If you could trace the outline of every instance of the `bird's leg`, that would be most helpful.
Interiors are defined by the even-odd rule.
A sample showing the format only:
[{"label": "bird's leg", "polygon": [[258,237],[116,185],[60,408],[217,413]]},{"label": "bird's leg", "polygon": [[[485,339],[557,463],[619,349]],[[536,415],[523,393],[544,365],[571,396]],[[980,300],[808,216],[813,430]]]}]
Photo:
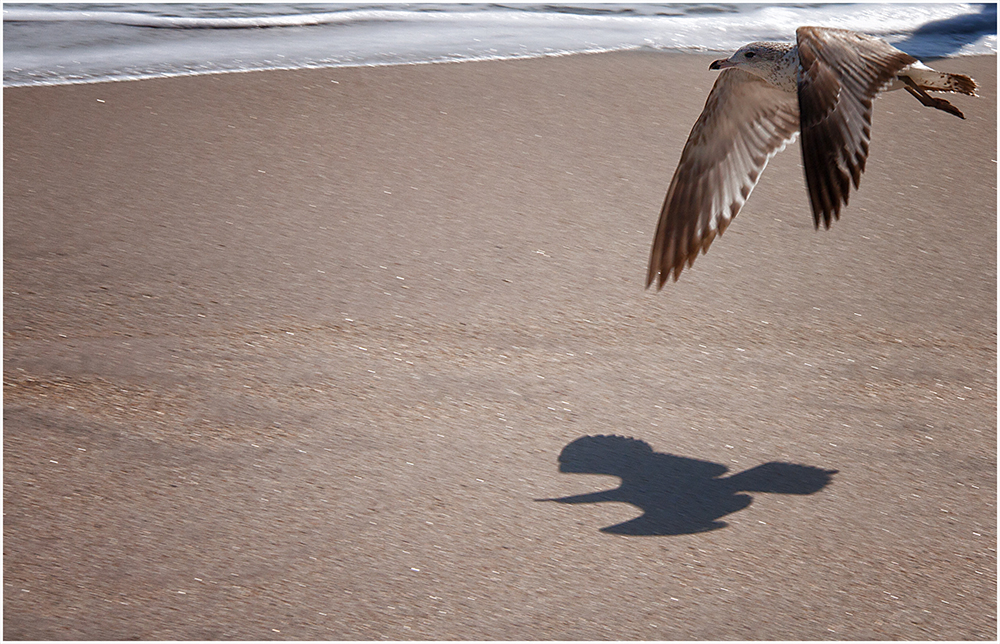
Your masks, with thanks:
[{"label": "bird's leg", "polygon": [[964,115],[960,110],[945,99],[930,96],[927,92],[917,86],[915,82],[907,76],[900,76],[900,78],[905,84],[904,89],[917,99],[922,105],[935,108],[965,119]]}]

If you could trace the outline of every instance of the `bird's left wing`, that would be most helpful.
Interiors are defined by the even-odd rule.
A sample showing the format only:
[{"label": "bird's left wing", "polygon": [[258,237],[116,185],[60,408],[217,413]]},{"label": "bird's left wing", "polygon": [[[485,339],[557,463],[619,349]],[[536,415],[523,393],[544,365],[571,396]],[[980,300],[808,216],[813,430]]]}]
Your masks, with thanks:
[{"label": "bird's left wing", "polygon": [[800,27],[797,31],[800,66],[798,89],[801,118],[803,164],[816,227],[822,221],[828,229],[832,218],[839,218],[840,208],[848,203],[851,183],[857,188],[867,160],[871,133],[872,102],[876,96],[904,67],[917,62],[915,58],[879,39],[845,30],[814,27]]},{"label": "bird's left wing", "polygon": [[722,72],[709,95],[704,109],[691,131],[664,201],[653,243],[646,287],[656,281],[659,289],[672,272],[675,281],[685,266],[692,265],[699,252],[705,253],[716,235],[722,233],[744,204],[770,158],[795,138],[799,128],[798,102],[795,93],[786,92],[743,70],[732,68]]}]

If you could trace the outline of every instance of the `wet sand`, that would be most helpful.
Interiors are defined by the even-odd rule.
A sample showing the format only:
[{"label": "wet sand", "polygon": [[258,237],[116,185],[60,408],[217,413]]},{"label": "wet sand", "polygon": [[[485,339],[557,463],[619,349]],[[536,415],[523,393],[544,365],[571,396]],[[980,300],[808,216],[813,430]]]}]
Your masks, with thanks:
[{"label": "wet sand", "polygon": [[[876,101],[871,154],[861,188],[830,231],[813,231],[797,148],[775,156],[740,216],[680,280],[657,293],[642,288],[660,204],[686,137],[715,78],[705,56],[621,53],[517,61],[269,72],[4,91],[4,637],[11,639],[994,639],[996,634],[996,58],[941,60],[935,67],[974,75],[982,98],[956,97],[964,122],[896,92]],[[617,488],[603,503],[536,502]],[[617,434],[637,441],[585,439]]]}]

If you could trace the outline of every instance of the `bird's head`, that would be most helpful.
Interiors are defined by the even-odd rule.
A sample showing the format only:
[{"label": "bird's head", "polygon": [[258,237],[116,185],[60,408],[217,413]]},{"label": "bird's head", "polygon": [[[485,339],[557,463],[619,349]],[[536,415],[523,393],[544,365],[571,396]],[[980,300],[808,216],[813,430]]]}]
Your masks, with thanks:
[{"label": "bird's head", "polygon": [[760,71],[773,69],[782,63],[782,59],[788,52],[791,46],[789,43],[761,42],[755,42],[746,45],[737,50],[733,55],[726,59],[717,60],[711,63],[710,70],[720,70],[735,67],[760,75]]}]

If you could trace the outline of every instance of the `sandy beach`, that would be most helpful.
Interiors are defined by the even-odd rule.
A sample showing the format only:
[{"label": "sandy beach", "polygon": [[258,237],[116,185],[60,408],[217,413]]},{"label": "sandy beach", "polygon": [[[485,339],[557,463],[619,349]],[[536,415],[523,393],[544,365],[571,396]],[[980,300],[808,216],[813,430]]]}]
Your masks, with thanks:
[{"label": "sandy beach", "polygon": [[[9,639],[586,639],[994,639],[996,635],[996,158],[996,57],[933,61],[935,68],[973,75],[982,97],[953,97],[967,120],[924,107],[901,91],[876,101],[870,159],[860,188],[831,230],[814,231],[797,146],[775,157],[740,215],[706,255],[660,292],[643,289],[650,246],[662,200],[686,137],[715,79],[708,56],[633,52],[524,60],[269,72],[4,90],[4,638]],[[619,492],[562,503],[537,501],[612,490]]]}]

